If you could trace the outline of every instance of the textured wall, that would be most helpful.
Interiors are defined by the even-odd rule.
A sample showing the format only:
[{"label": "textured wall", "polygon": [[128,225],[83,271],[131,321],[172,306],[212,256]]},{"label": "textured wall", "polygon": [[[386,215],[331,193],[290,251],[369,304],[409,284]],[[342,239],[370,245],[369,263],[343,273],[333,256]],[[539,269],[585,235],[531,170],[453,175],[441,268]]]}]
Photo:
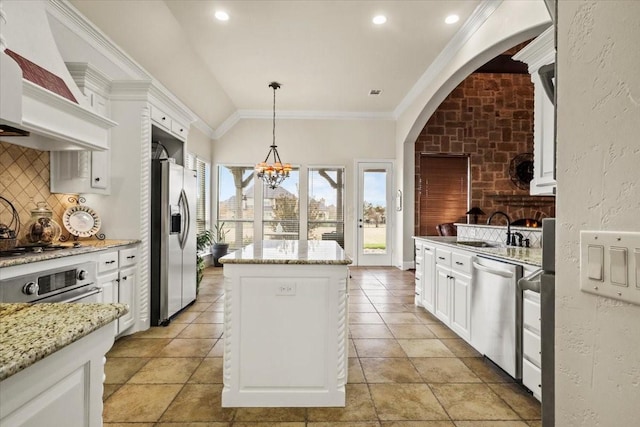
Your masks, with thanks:
[{"label": "textured wall", "polygon": [[556,266],[556,426],[636,426],[640,415],[640,307],[582,293],[579,289],[579,230],[640,231],[640,77],[640,51],[637,44],[640,39],[640,1],[559,1],[558,44],[558,125],[557,174],[558,178],[557,209],[558,226]]},{"label": "textured wall", "polygon": [[[69,194],[51,194],[49,189],[50,175],[50,168],[49,153],[6,143],[0,141],[0,195],[9,200],[18,212],[22,228],[19,238],[23,236],[25,231],[24,227],[31,217],[31,210],[36,208],[36,202],[45,201],[53,211],[53,217],[61,227],[64,235],[66,233],[61,220],[62,215],[71,204],[68,200]],[[10,219],[7,206],[2,202],[0,206],[0,223],[8,223]]]},{"label": "textured wall", "polygon": [[[488,214],[497,210],[506,211],[513,219],[526,218],[538,219],[555,216],[554,198],[528,196],[528,190],[517,189],[509,177],[510,162],[516,155],[533,151],[533,86],[529,74],[484,74],[476,73],[469,76],[446,98],[426,124],[415,145],[415,208],[416,234],[419,228],[420,178],[420,153],[464,153],[471,156],[471,206],[478,206]],[[478,221],[487,220],[485,216]],[[466,220],[463,214],[461,221]]]}]

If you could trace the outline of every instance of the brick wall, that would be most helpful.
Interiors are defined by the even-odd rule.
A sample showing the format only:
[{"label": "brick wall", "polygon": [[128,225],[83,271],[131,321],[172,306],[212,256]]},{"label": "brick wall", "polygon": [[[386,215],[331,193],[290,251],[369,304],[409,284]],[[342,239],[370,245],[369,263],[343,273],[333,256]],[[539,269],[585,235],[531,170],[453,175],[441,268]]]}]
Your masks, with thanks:
[{"label": "brick wall", "polygon": [[[419,182],[421,153],[444,153],[467,154],[470,158],[471,182],[471,206],[479,206],[487,215],[499,209],[508,213],[512,219],[527,218],[538,219],[555,216],[555,197],[528,196],[528,190],[518,189],[509,177],[510,162],[516,155],[533,151],[533,87],[529,74],[500,74],[476,73],[469,76],[446,98],[426,124],[415,144],[416,186],[415,204],[416,218],[415,231],[419,231],[419,217],[420,195]],[[463,211],[459,222],[467,222]],[[487,216],[478,218],[480,223],[486,222]]]}]

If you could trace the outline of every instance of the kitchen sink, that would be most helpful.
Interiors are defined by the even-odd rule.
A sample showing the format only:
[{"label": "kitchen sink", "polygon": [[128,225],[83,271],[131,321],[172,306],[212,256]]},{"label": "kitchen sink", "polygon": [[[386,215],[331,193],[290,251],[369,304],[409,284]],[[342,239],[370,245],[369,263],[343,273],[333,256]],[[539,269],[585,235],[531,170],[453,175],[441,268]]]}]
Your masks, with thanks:
[{"label": "kitchen sink", "polygon": [[475,247],[496,247],[500,246],[499,244],[482,241],[458,241],[455,243],[462,245],[470,246]]}]

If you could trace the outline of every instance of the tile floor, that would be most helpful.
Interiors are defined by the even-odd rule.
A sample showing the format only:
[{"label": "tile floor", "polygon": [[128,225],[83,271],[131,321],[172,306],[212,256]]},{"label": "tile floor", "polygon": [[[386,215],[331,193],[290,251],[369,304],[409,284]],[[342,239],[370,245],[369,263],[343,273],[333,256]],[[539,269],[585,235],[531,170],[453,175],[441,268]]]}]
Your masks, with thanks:
[{"label": "tile floor", "polygon": [[413,305],[413,273],[392,268],[352,268],[350,287],[350,342],[346,408],[221,408],[222,372],[222,268],[206,270],[197,302],[182,313],[168,327],[157,327],[118,340],[107,356],[104,392],[104,419],[106,427],[223,427],[273,426],[288,427],[514,427],[541,426],[539,403],[508,377],[426,311]]}]

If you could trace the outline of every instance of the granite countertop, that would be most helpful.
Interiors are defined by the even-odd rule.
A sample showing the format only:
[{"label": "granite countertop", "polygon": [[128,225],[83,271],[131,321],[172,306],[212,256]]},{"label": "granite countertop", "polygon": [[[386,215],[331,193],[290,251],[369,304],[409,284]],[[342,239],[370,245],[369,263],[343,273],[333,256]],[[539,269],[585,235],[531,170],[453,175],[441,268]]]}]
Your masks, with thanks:
[{"label": "granite countertop", "polygon": [[35,262],[94,252],[117,247],[140,243],[140,240],[83,240],[79,242],[79,246],[74,246],[73,242],[58,243],[69,248],[65,249],[61,249],[52,251],[45,251],[38,253],[28,253],[18,256],[4,258],[0,258],[0,268],[25,264]]},{"label": "granite countertop", "polygon": [[542,248],[528,248],[511,246],[499,245],[491,247],[477,247],[461,244],[455,236],[414,236],[413,239],[420,239],[446,245],[484,255],[509,261],[514,261],[520,263],[528,264],[539,267],[542,265]]},{"label": "granite countertop", "polygon": [[256,242],[223,257],[219,261],[223,264],[290,264],[339,265],[350,265],[352,261],[335,241],[326,241],[312,240],[308,241],[290,240],[266,240]]},{"label": "granite countertop", "polygon": [[128,307],[124,304],[81,303],[73,304],[28,304],[21,303],[17,304],[0,304],[0,381],[4,380],[79,339],[122,316],[128,312]]}]

